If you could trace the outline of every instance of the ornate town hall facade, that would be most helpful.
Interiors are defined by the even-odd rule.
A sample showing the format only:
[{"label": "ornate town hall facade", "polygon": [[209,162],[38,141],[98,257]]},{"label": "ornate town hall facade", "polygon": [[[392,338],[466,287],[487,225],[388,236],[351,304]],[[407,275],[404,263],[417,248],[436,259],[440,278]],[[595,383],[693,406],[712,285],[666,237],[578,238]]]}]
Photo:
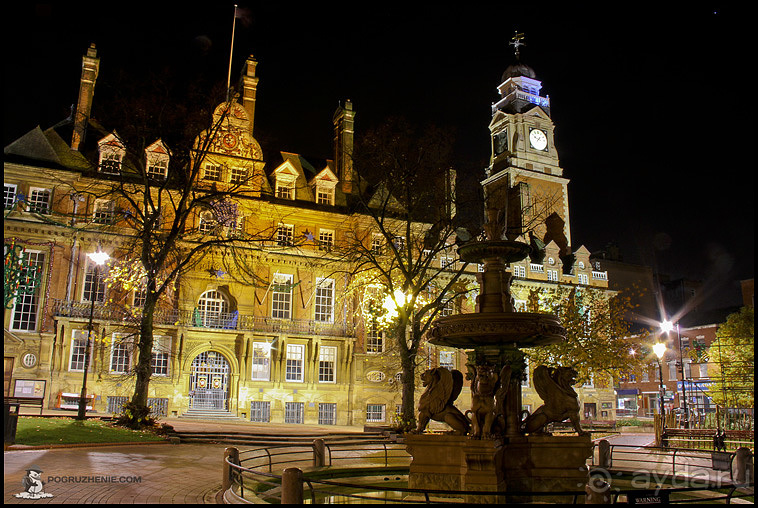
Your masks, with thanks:
[{"label": "ornate town hall facade", "polygon": [[[253,135],[258,80],[252,55],[245,64],[241,94],[229,103],[221,103],[214,114],[220,129],[198,134],[198,143],[211,136],[197,180],[199,190],[235,186],[243,198],[229,205],[227,221],[218,220],[221,208],[194,216],[187,241],[223,227],[226,235],[243,237],[251,231],[271,230],[270,239],[243,257],[222,260],[212,254],[184,273],[171,298],[156,310],[149,403],[156,414],[170,416],[215,413],[261,422],[354,425],[391,422],[400,402],[399,365],[387,358],[385,336],[365,324],[359,299],[344,297],[351,283],[329,263],[332,248],[343,240],[348,225],[360,221],[348,204],[358,190],[351,159],[355,112],[349,100],[334,112],[335,146],[333,160],[315,161],[293,152],[265,155]],[[41,398],[45,408],[76,408],[86,361],[88,324],[92,319],[94,341],[89,349],[88,406],[99,413],[117,411],[133,394],[136,341],[129,325],[146,296],[138,281],[118,286],[108,283],[107,270],[130,271],[127,264],[98,268],[86,254],[102,249],[116,261],[133,239],[123,221],[130,213],[126,204],[104,193],[90,192],[124,172],[126,148],[115,130],[97,132],[90,117],[100,62],[94,44],[84,56],[76,115],[69,121],[44,130],[38,127],[4,148],[4,183],[6,282],[10,249],[21,263],[19,289],[6,300],[4,323],[5,394]],[[525,308],[529,288],[571,284],[608,288],[605,273],[591,270],[587,248],[572,250],[567,191],[554,142],[549,99],[541,94],[541,84],[529,67],[519,63],[508,68],[498,89],[502,98],[492,106],[492,160],[482,184],[490,201],[504,208],[517,206],[526,213],[508,214],[512,231],[527,231],[534,255],[511,267],[516,308]],[[586,416],[598,419],[614,419],[614,390],[585,385],[579,392]],[[144,152],[146,172],[159,185],[171,167],[172,149],[156,138]],[[426,365],[464,369],[465,354],[428,347]],[[524,403],[534,408],[542,403],[526,379],[524,383]],[[249,279],[231,276],[235,263],[249,268]],[[464,298],[446,312],[472,311]],[[474,281],[478,267],[469,266],[464,277]],[[451,263],[451,258],[438,259],[441,269]]]}]

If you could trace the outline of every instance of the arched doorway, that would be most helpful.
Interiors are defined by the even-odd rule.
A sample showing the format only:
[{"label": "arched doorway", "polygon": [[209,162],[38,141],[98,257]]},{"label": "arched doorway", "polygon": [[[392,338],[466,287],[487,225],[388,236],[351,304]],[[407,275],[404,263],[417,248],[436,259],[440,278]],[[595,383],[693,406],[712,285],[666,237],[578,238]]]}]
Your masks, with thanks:
[{"label": "arched doorway", "polygon": [[230,366],[223,354],[213,351],[207,351],[200,354],[192,361],[189,391],[190,409],[228,410],[228,395]]}]

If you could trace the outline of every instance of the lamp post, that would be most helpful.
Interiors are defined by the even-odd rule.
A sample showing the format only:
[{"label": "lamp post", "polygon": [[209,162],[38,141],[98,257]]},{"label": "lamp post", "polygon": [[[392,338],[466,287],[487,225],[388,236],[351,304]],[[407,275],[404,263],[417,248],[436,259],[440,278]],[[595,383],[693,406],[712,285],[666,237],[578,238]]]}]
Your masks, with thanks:
[{"label": "lamp post", "polygon": [[664,438],[666,434],[665,429],[665,411],[664,400],[665,388],[663,382],[662,367],[662,363],[661,363],[666,351],[666,344],[658,342],[653,346],[653,350],[658,359],[659,375],[659,406],[660,404],[659,412],[661,416],[661,441],[663,446],[665,446],[664,442]]},{"label": "lamp post", "polygon": [[91,341],[90,340],[93,328],[93,323],[94,311],[97,288],[99,281],[99,270],[102,265],[110,259],[108,254],[99,250],[96,252],[87,254],[91,261],[95,263],[92,287],[90,294],[91,304],[88,326],[88,332],[85,350],[82,389],[79,401],[78,408],[77,420],[85,420],[87,400],[86,399],[86,388],[89,363]]},{"label": "lamp post", "polygon": [[661,330],[667,333],[671,332],[675,327],[677,332],[679,355],[679,361],[682,380],[682,401],[681,405],[684,415],[684,428],[688,429],[689,427],[688,410],[685,385],[686,385],[685,371],[684,367],[682,347],[678,321],[675,325],[668,321],[664,321],[661,325]]}]

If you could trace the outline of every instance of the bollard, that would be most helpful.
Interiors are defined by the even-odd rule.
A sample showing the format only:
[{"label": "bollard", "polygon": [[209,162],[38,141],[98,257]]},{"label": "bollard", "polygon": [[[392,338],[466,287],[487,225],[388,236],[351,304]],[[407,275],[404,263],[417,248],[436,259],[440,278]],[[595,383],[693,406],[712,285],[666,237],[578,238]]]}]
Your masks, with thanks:
[{"label": "bollard", "polygon": [[324,440],[320,438],[313,440],[313,467],[320,467],[325,466],[326,449]]},{"label": "bollard", "polygon": [[281,496],[281,504],[303,504],[303,484],[302,471],[298,468],[286,468],[282,473]]},{"label": "bollard", "polygon": [[734,477],[736,483],[741,484],[748,484],[753,482],[753,455],[749,448],[741,447],[737,449],[734,460],[734,466],[736,470]]},{"label": "bollard", "polygon": [[612,462],[611,448],[610,444],[608,440],[603,439],[598,442],[598,466],[605,469],[610,469]]},{"label": "bollard", "polygon": [[592,477],[589,481],[585,488],[586,497],[585,504],[611,504],[610,486],[607,482],[597,477]]},{"label": "bollard", "polygon": [[[233,483],[233,476],[235,472],[228,462],[230,462],[239,465],[239,450],[235,447],[227,447],[224,452],[223,471],[222,476],[222,491],[226,491],[230,489]],[[230,460],[227,462],[227,458]]]}]

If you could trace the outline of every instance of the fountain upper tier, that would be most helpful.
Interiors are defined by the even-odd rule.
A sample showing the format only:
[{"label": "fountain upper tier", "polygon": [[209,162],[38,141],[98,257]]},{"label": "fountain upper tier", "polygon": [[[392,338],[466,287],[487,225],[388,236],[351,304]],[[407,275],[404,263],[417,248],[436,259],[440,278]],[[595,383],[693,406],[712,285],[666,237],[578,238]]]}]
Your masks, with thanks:
[{"label": "fountain upper tier", "polygon": [[484,270],[481,274],[481,292],[477,299],[477,312],[472,314],[462,314],[447,316],[436,320],[431,331],[431,343],[436,345],[466,349],[485,347],[515,346],[528,347],[552,344],[565,339],[565,332],[557,317],[550,314],[515,312],[511,299],[510,288],[510,274],[505,271],[505,264],[522,260],[530,253],[530,246],[522,242],[503,240],[490,240],[473,242],[460,246],[458,252],[461,259],[468,262],[484,264]]}]

